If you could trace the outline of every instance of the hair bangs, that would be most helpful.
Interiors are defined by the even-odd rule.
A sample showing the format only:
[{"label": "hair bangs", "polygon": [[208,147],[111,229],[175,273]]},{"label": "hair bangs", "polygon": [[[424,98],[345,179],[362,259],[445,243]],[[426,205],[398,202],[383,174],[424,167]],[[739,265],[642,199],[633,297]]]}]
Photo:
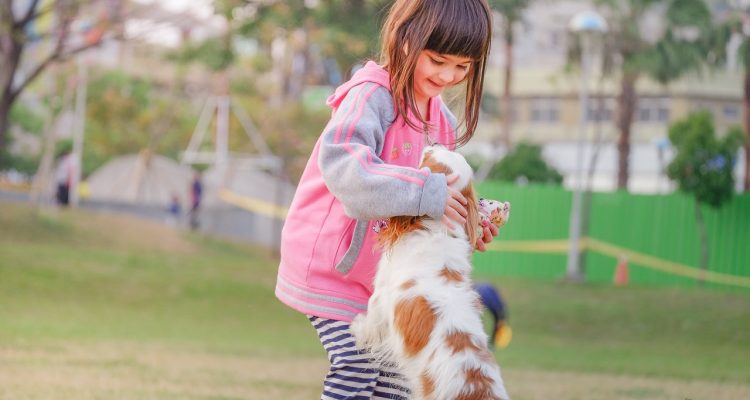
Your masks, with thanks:
[{"label": "hair bangs", "polygon": [[425,3],[434,3],[435,11],[440,14],[435,20],[437,23],[433,29],[424,48],[438,53],[454,55],[480,60],[485,57],[490,40],[491,31],[490,22],[486,11],[479,1],[473,2],[473,6],[469,6],[465,3],[451,0],[433,0]]}]

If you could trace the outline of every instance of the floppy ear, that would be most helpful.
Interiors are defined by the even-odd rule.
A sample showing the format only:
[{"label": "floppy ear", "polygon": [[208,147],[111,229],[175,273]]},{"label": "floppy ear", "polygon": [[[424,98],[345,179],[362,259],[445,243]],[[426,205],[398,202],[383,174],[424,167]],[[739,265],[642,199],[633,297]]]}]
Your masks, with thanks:
[{"label": "floppy ear", "polygon": [[473,250],[479,237],[477,232],[480,225],[480,219],[478,209],[478,202],[472,182],[467,185],[462,192],[467,201],[467,215],[465,229],[468,239]]},{"label": "floppy ear", "polygon": [[412,216],[396,216],[390,218],[386,228],[379,233],[378,238],[378,242],[384,249],[388,249],[392,247],[405,235],[416,230],[424,229],[422,222],[422,217]]}]

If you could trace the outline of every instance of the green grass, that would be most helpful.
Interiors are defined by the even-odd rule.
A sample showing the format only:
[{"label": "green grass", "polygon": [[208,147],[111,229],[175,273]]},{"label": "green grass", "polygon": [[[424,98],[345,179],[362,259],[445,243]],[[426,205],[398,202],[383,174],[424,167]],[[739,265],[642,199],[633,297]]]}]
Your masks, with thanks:
[{"label": "green grass", "polygon": [[122,340],[139,342],[178,343],[230,351],[266,353],[280,351],[290,353],[302,352],[308,354],[319,351],[311,340],[303,341],[299,331],[307,327],[305,318],[287,311],[273,296],[276,261],[269,256],[269,251],[220,241],[203,236],[176,232],[157,225],[77,211],[63,211],[56,214],[39,214],[25,207],[1,205],[0,218],[0,342],[18,342],[60,340],[73,341]]},{"label": "green grass", "polygon": [[[0,347],[25,349],[51,347],[66,343],[95,348],[100,343],[191,349],[239,357],[324,358],[314,333],[304,317],[283,306],[273,297],[277,260],[267,250],[172,230],[156,224],[76,210],[38,212],[24,206],[0,204]],[[479,277],[497,283],[508,304],[514,336],[510,347],[495,353],[505,369],[598,373],[750,384],[750,295],[703,289],[670,289],[647,287],[580,286],[554,282]],[[127,360],[112,360],[114,368]]]}]

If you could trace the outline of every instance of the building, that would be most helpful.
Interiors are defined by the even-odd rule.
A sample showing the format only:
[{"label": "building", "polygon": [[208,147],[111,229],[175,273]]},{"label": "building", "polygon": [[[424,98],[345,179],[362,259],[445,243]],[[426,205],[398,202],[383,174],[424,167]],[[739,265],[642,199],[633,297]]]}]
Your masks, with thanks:
[{"label": "building", "polygon": [[[514,77],[512,89],[511,142],[526,141],[544,145],[544,153],[550,163],[564,173],[566,186],[575,185],[575,144],[579,137],[582,116],[580,102],[581,74],[566,70],[569,35],[568,24],[577,12],[592,8],[589,1],[555,0],[536,0],[525,10],[522,24],[516,27],[516,41],[514,47]],[[663,175],[663,168],[673,156],[666,140],[669,124],[694,111],[709,110],[714,116],[717,132],[723,133],[732,126],[742,125],[743,105],[742,71],[738,68],[689,75],[665,86],[642,76],[637,83],[637,103],[632,130],[631,178],[629,190],[636,192],[659,192],[667,190],[672,186]],[[617,156],[614,146],[619,135],[615,123],[619,85],[617,79],[601,79],[600,55],[595,55],[592,64],[595,68],[588,83],[589,100],[586,115],[587,128],[584,136],[587,142],[601,141],[602,145],[592,183],[595,190],[612,190],[616,188]],[[495,39],[486,79],[484,115],[472,144],[464,150],[490,156],[493,147],[486,145],[500,134],[500,125],[498,116],[502,94],[504,59],[502,38]],[[650,14],[642,22],[642,30],[658,32],[661,23],[657,14]],[[742,180],[744,156],[737,164],[737,182]],[[586,145],[584,165],[590,162],[591,145]],[[722,10],[717,2],[714,6],[716,13]]]}]

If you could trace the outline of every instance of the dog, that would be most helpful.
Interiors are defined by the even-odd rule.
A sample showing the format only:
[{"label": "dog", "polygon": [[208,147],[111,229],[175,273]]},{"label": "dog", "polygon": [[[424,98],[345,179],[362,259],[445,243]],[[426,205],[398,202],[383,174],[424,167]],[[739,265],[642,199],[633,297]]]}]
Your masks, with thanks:
[{"label": "dog", "polygon": [[367,314],[357,314],[351,326],[352,333],[359,347],[369,350],[377,360],[396,364],[407,379],[415,399],[434,400],[503,400],[510,399],[504,387],[500,369],[488,347],[488,340],[481,317],[483,306],[477,293],[473,290],[470,275],[472,268],[470,260],[477,239],[480,217],[477,198],[472,185],[473,170],[461,155],[440,146],[428,146],[423,153],[421,165],[436,173],[455,174],[459,176],[453,186],[466,197],[468,215],[465,226],[447,226],[446,222],[425,216],[418,217],[402,216],[392,217],[378,237],[384,251],[374,279],[374,291],[368,303]]}]

